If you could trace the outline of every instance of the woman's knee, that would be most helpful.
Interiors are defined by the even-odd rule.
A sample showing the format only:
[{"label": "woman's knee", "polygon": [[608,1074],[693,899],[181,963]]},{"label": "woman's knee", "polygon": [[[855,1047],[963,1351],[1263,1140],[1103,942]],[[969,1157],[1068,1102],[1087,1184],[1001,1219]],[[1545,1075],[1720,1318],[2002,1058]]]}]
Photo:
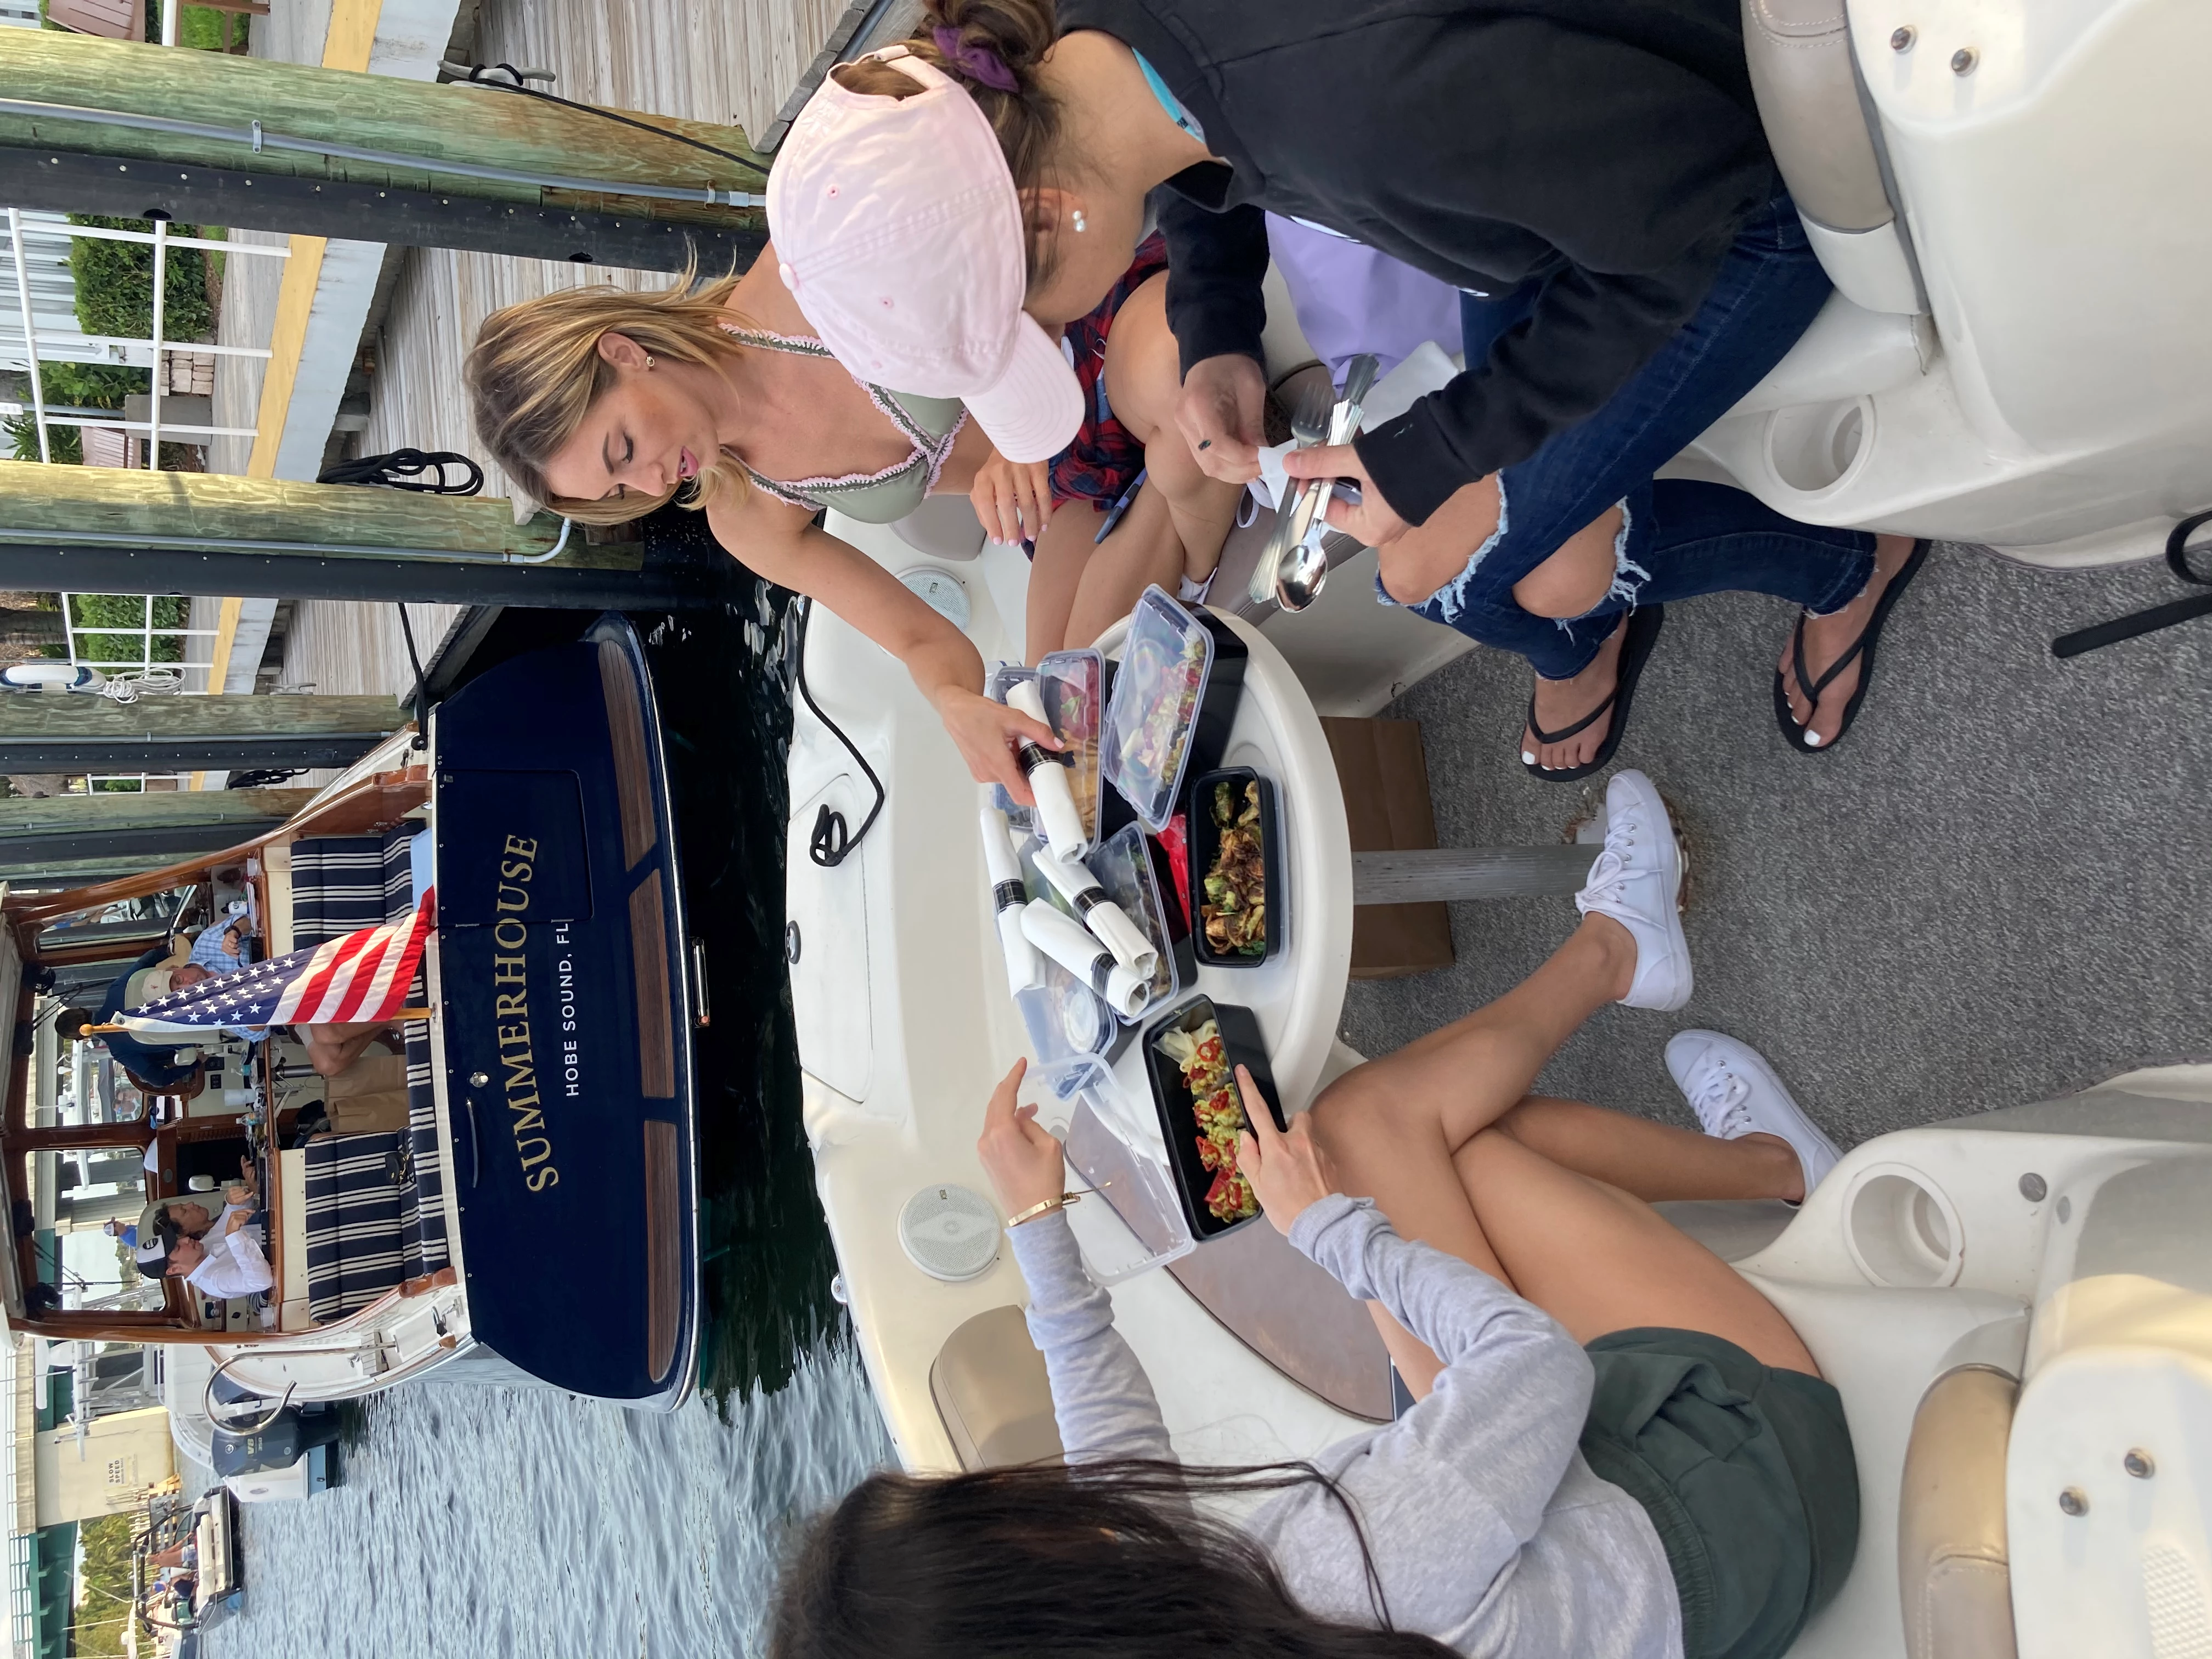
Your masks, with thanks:
[{"label": "woman's knee", "polygon": [[1504,528],[1503,499],[1496,474],[1460,488],[1423,522],[1378,551],[1378,575],[1384,591],[1401,605],[1422,605],[1459,578],[1472,562],[1486,553]]},{"label": "woman's knee", "polygon": [[1624,520],[1624,509],[1618,504],[1574,536],[1513,586],[1513,598],[1522,609],[1534,616],[1561,619],[1584,616],[1604,600],[1612,589],[1619,568],[1616,547]]}]

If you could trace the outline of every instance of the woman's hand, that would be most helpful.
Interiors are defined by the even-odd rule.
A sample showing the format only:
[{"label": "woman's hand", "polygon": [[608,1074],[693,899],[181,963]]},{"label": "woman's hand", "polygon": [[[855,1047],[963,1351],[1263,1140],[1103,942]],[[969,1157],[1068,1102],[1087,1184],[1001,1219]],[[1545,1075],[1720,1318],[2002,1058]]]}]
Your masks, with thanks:
[{"label": "woman's hand", "polygon": [[1000,544],[1016,544],[1025,539],[1032,542],[1041,536],[1052,512],[1048,463],[1013,463],[995,452],[978,467],[970,491],[971,502],[986,535]]},{"label": "woman's hand", "polygon": [[1065,1189],[1065,1158],[1060,1141],[1035,1121],[1036,1106],[1015,1106],[1027,1061],[1018,1061],[997,1087],[987,1108],[983,1132],[978,1142],[978,1152],[1002,1209],[1010,1217],[1062,1195]]},{"label": "woman's hand", "polygon": [[250,1224],[248,1216],[241,1212],[232,1215],[225,1229],[226,1236],[234,1235]]},{"label": "woman's hand", "polygon": [[1311,1205],[1337,1189],[1326,1158],[1312,1138],[1308,1114],[1297,1116],[1287,1133],[1277,1130],[1249,1069],[1240,1066],[1236,1072],[1242,1100],[1257,1106],[1246,1111],[1249,1127],[1238,1136],[1238,1170],[1245,1175],[1268,1218],[1279,1233],[1288,1236],[1298,1217]]},{"label": "woman's hand", "polygon": [[1015,752],[1014,744],[1027,739],[1053,751],[1065,747],[1048,725],[980,694],[957,685],[942,688],[934,700],[945,725],[977,782],[1001,784],[1014,800],[1024,806],[1034,806],[1034,797]]},{"label": "woman's hand", "polygon": [[1334,495],[1325,510],[1328,524],[1352,536],[1369,547],[1383,549],[1407,534],[1410,527],[1391,507],[1372,480],[1353,445],[1345,444],[1291,450],[1282,457],[1285,474],[1295,480],[1320,477],[1352,479],[1360,490],[1360,499],[1357,505]]}]

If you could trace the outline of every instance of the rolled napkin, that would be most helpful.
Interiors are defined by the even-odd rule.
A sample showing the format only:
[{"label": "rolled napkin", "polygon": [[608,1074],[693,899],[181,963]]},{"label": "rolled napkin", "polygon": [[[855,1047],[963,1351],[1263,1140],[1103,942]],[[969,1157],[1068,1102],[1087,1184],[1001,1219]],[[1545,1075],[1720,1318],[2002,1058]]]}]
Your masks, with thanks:
[{"label": "rolled napkin", "polygon": [[1036,866],[1066,901],[1073,906],[1091,932],[1110,950],[1119,964],[1148,983],[1158,969],[1158,953],[1146,935],[1108,896],[1092,872],[1079,861],[1063,858],[1042,848],[1036,856]]},{"label": "rolled napkin", "polygon": [[[1026,739],[1018,745],[1018,757],[1036,799],[1043,838],[1052,849],[1066,857],[1077,857],[1089,839],[1073,797],[1065,758]],[[1006,690],[1006,706],[1049,726],[1038,683],[1033,678],[1015,683]]]},{"label": "rolled napkin", "polygon": [[1005,816],[995,809],[986,807],[980,813],[980,828],[993,896],[993,901],[1011,992],[1015,994],[1042,984],[1042,965],[1023,929],[1021,917],[1028,899]]},{"label": "rolled napkin", "polygon": [[1030,902],[1022,914],[1022,927],[1029,941],[1096,991],[1122,1018],[1133,1018],[1150,998],[1148,981],[1120,964],[1085,928],[1041,899]]}]

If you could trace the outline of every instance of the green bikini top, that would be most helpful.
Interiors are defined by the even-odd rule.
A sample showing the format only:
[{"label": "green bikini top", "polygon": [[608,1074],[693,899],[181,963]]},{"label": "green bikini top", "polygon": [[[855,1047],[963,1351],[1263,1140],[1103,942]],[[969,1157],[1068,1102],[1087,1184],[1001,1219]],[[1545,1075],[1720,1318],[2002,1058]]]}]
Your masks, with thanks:
[{"label": "green bikini top", "polygon": [[[777,500],[811,511],[832,509],[865,523],[890,523],[915,511],[935,483],[967,415],[963,404],[957,398],[928,398],[895,392],[859,380],[854,380],[914,447],[908,459],[878,471],[782,481],[768,478],[747,465],[744,468],[752,485]],[[739,343],[762,349],[834,360],[834,355],[819,339],[784,335],[724,324],[720,326]]]}]

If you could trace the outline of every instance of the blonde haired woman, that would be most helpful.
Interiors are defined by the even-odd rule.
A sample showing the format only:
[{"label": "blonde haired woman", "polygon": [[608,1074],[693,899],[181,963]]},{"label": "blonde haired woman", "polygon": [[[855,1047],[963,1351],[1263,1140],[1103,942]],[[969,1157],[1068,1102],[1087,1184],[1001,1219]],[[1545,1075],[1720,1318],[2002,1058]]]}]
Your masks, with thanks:
[{"label": "blonde haired woman", "polygon": [[1170,422],[1178,382],[1173,343],[1156,290],[1127,307],[1129,326],[1115,338],[1115,414],[1142,438],[1166,429],[1182,465],[1155,470],[1205,498],[1200,515],[1170,512],[1169,489],[1093,551],[1093,513],[1052,515],[1048,465],[1013,463],[999,455],[956,399],[903,395],[850,375],[820,343],[781,277],[773,246],[741,277],[639,294],[602,284],[555,292],[501,309],[485,321],[465,367],[476,428],[493,455],[523,489],[578,521],[606,524],[639,518],[688,489],[720,544],[765,579],[813,598],[902,661],[937,710],[974,776],[1030,799],[1011,745],[1027,738],[1058,747],[1048,728],[981,696],[983,662],[969,641],[875,562],[817,524],[824,507],[876,524],[906,517],[933,491],[969,492],[987,532],[997,539],[1038,538],[1049,579],[1032,584],[1028,646],[1033,658],[1079,628],[1091,638],[1154,580],[1172,587],[1192,563],[1188,539],[1209,571],[1220,546],[1203,528],[1216,520],[1224,536],[1236,495],[1200,474]]}]

